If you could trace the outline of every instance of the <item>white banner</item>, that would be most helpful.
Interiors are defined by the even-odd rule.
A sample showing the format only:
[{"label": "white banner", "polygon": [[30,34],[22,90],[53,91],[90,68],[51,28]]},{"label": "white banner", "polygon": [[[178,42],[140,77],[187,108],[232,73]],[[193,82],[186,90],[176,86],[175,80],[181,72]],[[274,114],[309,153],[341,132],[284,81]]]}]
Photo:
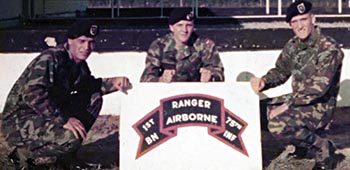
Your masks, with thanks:
[{"label": "white banner", "polygon": [[[254,75],[259,77],[264,75],[273,66],[281,50],[268,50],[264,51],[245,51],[225,52],[219,53],[225,69],[225,83],[233,83],[247,81],[250,76]],[[98,77],[127,76],[131,81],[133,83],[139,82],[144,67],[146,54],[145,52],[113,52],[109,53],[93,53],[88,59],[88,63],[90,67],[92,74]],[[0,112],[2,111],[8,94],[11,88],[17,79],[31,60],[39,54],[37,53],[0,53],[0,61],[1,65],[0,70]],[[346,106],[350,106],[350,54],[350,49],[344,49],[345,56],[343,63],[340,88],[337,106],[341,107]],[[120,106],[117,102],[120,97],[121,93],[114,93],[104,96],[104,105],[103,103],[101,114],[105,114],[120,115]],[[286,83],[276,88],[270,89],[260,94],[261,98],[278,96],[286,93],[291,92],[290,80]]]},{"label": "white banner", "polygon": [[222,83],[136,83],[128,95],[123,95],[121,103],[120,130],[120,170],[127,170],[225,170],[229,169],[252,170],[257,170],[262,169],[262,160],[258,96],[252,92],[249,83],[236,83],[234,84]]}]

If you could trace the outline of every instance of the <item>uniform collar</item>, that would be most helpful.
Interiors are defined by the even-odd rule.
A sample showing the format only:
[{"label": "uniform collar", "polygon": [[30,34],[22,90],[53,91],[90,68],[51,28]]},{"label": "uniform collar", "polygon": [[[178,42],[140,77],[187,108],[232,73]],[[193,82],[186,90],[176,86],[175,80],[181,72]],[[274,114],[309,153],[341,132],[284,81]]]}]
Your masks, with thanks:
[{"label": "uniform collar", "polygon": [[320,28],[317,26],[315,26],[314,30],[310,35],[305,41],[303,41],[299,39],[298,40],[299,44],[298,45],[300,50],[303,50],[309,47],[315,47],[318,43],[321,32]]},{"label": "uniform collar", "polygon": [[70,60],[69,60],[73,66],[81,66],[83,62],[83,61],[79,63],[76,63],[73,59],[73,57],[70,51],[69,52],[69,47],[67,42],[66,44],[65,42],[64,47],[66,50],[68,54],[68,56]]},{"label": "uniform collar", "polygon": [[192,33],[191,37],[190,37],[188,42],[184,47],[183,49],[177,49],[176,47],[176,43],[174,39],[173,38],[173,34],[171,31],[166,37],[168,43],[166,43],[165,48],[164,50],[170,52],[168,51],[174,52],[175,50],[178,54],[178,52],[183,52],[184,55],[180,55],[183,57],[186,57],[191,55],[193,50],[193,45],[197,39],[199,37],[194,33]]}]

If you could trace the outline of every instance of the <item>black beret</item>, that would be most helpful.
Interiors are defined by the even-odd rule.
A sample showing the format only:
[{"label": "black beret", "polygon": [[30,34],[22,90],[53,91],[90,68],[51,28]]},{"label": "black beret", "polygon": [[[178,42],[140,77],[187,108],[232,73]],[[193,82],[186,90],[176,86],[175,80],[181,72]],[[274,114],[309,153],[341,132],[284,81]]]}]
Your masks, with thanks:
[{"label": "black beret", "polygon": [[291,19],[295,16],[305,14],[309,12],[312,8],[312,6],[311,2],[304,0],[298,0],[293,3],[287,8],[286,17],[286,22],[289,23]]},{"label": "black beret", "polygon": [[173,9],[169,16],[168,21],[169,25],[172,25],[180,21],[181,20],[193,21],[195,18],[194,11],[193,13],[192,8],[176,8],[174,9]]},{"label": "black beret", "polygon": [[69,27],[66,33],[67,38],[73,39],[77,38],[81,36],[92,37],[92,38],[99,34],[99,26],[92,21],[85,20],[81,20],[76,22]]}]

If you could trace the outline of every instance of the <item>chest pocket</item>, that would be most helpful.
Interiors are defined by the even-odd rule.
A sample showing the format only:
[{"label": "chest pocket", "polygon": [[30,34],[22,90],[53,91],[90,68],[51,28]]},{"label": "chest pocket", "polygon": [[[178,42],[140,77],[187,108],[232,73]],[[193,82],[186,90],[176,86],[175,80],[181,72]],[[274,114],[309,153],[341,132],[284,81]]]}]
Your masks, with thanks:
[{"label": "chest pocket", "polygon": [[161,60],[161,65],[163,69],[176,69],[176,53],[173,51],[166,51],[162,57]]},{"label": "chest pocket", "polygon": [[313,49],[308,48],[308,50],[306,50],[299,52],[296,56],[294,60],[295,64],[295,66],[292,72],[293,75],[295,80],[298,81],[302,81],[309,78],[316,73],[317,69],[318,57],[317,52],[317,48],[313,48]]},{"label": "chest pocket", "polygon": [[179,62],[178,66],[178,70],[181,71],[190,72],[196,70],[198,70],[200,68],[201,64],[201,59],[198,53],[192,53],[191,55],[181,59],[181,60],[177,62]]}]

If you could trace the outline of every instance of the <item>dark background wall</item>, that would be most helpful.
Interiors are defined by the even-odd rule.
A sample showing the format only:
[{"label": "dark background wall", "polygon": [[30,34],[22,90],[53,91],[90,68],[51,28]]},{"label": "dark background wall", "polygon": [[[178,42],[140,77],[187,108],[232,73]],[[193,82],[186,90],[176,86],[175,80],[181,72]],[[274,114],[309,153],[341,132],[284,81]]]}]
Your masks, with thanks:
[{"label": "dark background wall", "polygon": [[[111,9],[105,8],[87,8],[83,5],[71,0],[68,6],[66,1],[62,0],[50,1],[40,1],[26,0],[15,0],[8,4],[0,3],[0,8],[4,14],[0,18],[0,52],[38,52],[48,48],[44,40],[47,37],[54,37],[59,44],[65,41],[65,32],[68,26],[76,20],[81,19],[95,19],[101,27],[101,34],[98,36],[96,50],[100,52],[113,51],[145,51],[153,40],[158,37],[162,36],[168,32],[167,18],[172,8],[139,7],[135,8],[126,8],[118,9],[120,16],[111,19]],[[278,29],[257,27],[248,29],[243,27],[243,23],[251,23],[272,25],[284,22],[284,16],[266,17],[260,17],[241,19],[230,18],[230,16],[244,15],[248,16],[255,15],[267,16],[263,4],[259,7],[251,4],[246,4],[242,2],[243,6],[232,8],[223,7],[209,8],[204,7],[198,8],[199,17],[196,21],[197,32],[214,40],[219,47],[220,51],[251,50],[281,49],[287,40],[293,36],[293,32],[288,27]],[[322,32],[333,37],[346,48],[350,48],[349,33],[349,28],[343,26],[341,27],[324,28]],[[345,16],[339,17],[329,17],[317,19],[320,22],[332,24],[334,23],[348,25],[350,24],[350,17]],[[338,11],[335,7],[336,3],[330,3],[329,8],[325,8],[320,5],[329,1],[316,1],[314,13],[325,14]],[[277,13],[276,4],[271,7],[270,11],[272,15]],[[343,13],[350,13],[350,8],[344,8]],[[93,1],[81,1],[87,6]],[[70,8],[58,8],[57,5],[65,5]],[[63,11],[73,11],[75,12],[61,13]],[[12,10],[8,6],[16,6]],[[285,1],[284,6],[290,2]],[[253,2],[259,4],[257,0]],[[69,17],[62,17],[68,15],[69,13]]]},{"label": "dark background wall", "polygon": [[[293,31],[287,28],[273,29],[247,29],[242,27],[242,22],[252,22],[243,20],[229,19],[222,20],[200,19],[196,24],[198,33],[214,40],[219,47],[220,51],[251,50],[281,49],[288,39],[293,36]],[[166,19],[151,19],[143,21],[136,20],[97,20],[101,27],[101,31],[99,36],[97,37],[96,50],[100,52],[115,51],[146,51],[151,42],[156,38],[162,36],[168,32]],[[25,22],[25,26],[9,29],[4,29],[0,30],[0,52],[39,52],[48,47],[44,41],[45,37],[55,37],[58,43],[63,43],[65,40],[65,32],[67,28],[74,20],[66,20],[56,21],[44,20],[46,21]],[[345,48],[350,48],[349,33],[349,28],[340,27],[338,28],[323,28],[322,32],[335,38]],[[273,21],[267,20],[261,22],[268,23]],[[281,18],[279,21],[283,21]]]}]

